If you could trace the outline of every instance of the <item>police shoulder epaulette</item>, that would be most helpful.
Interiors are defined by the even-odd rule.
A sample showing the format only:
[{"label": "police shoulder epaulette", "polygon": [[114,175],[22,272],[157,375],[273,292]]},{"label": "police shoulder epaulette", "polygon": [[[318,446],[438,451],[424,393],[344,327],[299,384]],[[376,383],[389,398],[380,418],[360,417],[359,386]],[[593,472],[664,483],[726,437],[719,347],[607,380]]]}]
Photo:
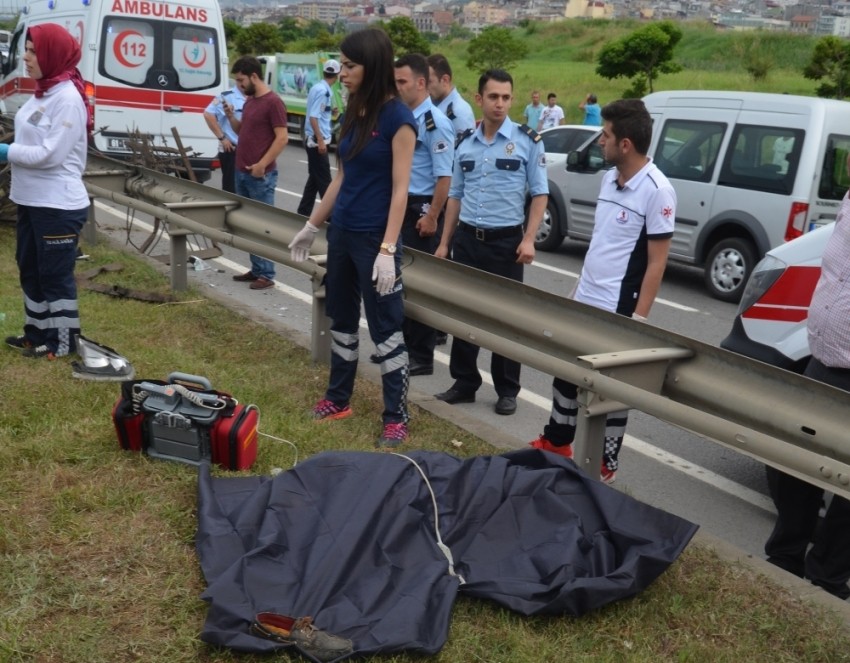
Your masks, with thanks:
[{"label": "police shoulder epaulette", "polygon": [[534,130],[526,124],[521,124],[523,125],[519,125],[520,130],[531,138],[533,142],[537,143],[542,139],[541,135]]},{"label": "police shoulder epaulette", "polygon": [[455,144],[456,149],[460,144],[463,141],[474,133],[474,129],[468,128],[457,136]]},{"label": "police shoulder epaulette", "polygon": [[432,131],[436,129],[436,123],[432,111],[429,110],[424,113],[424,118],[426,131]]},{"label": "police shoulder epaulette", "polygon": [[453,110],[453,102],[452,102],[447,106],[446,113],[447,117],[452,120],[456,119],[456,116]]}]

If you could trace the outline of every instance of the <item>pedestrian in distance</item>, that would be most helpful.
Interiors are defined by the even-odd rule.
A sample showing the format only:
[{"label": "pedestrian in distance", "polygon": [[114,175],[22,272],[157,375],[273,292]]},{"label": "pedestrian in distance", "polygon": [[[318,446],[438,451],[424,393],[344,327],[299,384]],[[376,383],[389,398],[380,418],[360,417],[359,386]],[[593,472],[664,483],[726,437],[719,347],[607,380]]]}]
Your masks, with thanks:
[{"label": "pedestrian in distance", "polygon": [[538,90],[534,90],[531,95],[531,102],[524,108],[523,115],[526,125],[536,130],[540,123],[540,117],[544,107],[543,106],[540,99],[540,93]]},{"label": "pedestrian in distance", "polygon": [[372,341],[378,349],[383,391],[382,432],[375,446],[394,449],[408,439],[408,354],[402,334],[403,308],[399,238],[405,212],[416,138],[416,123],[412,111],[399,99],[396,86],[392,45],[385,31],[367,28],[350,34],[340,43],[341,83],[350,92],[339,144],[337,173],[323,198],[289,245],[294,262],[306,260],[319,227],[330,218],[327,235],[326,312],[331,320],[331,354],[329,384],[324,395],[311,410],[316,421],[342,419],[352,414],[351,401],[359,356],[359,321],[362,301]]},{"label": "pedestrian in distance", "polygon": [[[483,122],[457,145],[442,240],[434,255],[517,281],[522,281],[524,266],[532,263],[535,255],[534,239],[548,202],[548,185],[544,147],[540,136],[529,127],[512,122],[509,117],[513,94],[513,79],[507,71],[495,69],[485,72],[479,80],[476,102],[483,114]],[[476,364],[480,347],[455,336],[451,345],[450,372],[454,382],[449,389],[434,396],[438,399],[451,404],[474,402],[483,380]],[[520,390],[520,363],[493,353],[491,360],[491,372],[497,396],[495,412],[502,415],[512,415],[517,409],[516,398]],[[526,194],[532,196],[527,221],[524,227]]]},{"label": "pedestrian in distance", "polygon": [[[411,110],[417,123],[417,137],[404,220],[401,233],[403,246],[433,254],[437,245],[438,231],[442,225],[444,207],[447,199],[453,168],[455,134],[453,124],[431,101],[428,90],[429,64],[422,54],[407,54],[395,62],[395,79],[400,98]],[[409,375],[432,375],[437,331],[432,327],[405,316],[403,328],[405,342],[409,352]]]},{"label": "pedestrian in distance", "polygon": [[221,165],[222,183],[222,190],[232,193],[236,193],[235,183],[236,157],[236,147],[238,143],[238,135],[233,129],[225,111],[230,108],[232,114],[237,120],[241,120],[245,98],[238,86],[234,84],[231,89],[223,92],[214,98],[204,111],[204,118],[207,125],[219,142],[219,148],[218,157]]},{"label": "pedestrian in distance", "polygon": [[15,114],[15,141],[11,144],[0,144],[0,161],[11,163],[11,200],[17,204],[16,256],[24,302],[24,334],[7,337],[5,343],[28,357],[53,359],[77,352],[76,339],[81,327],[74,271],[80,232],[87,219],[90,201],[82,179],[86,164],[88,140],[93,124],[81,74],[77,68],[81,55],[79,43],[63,26],[51,23],[31,26],[25,36],[23,60],[27,75],[34,81],[35,92]]},{"label": "pedestrian in distance", "polygon": [[562,125],[564,122],[565,117],[563,109],[557,103],[557,95],[553,92],[549,92],[547,99],[547,106],[541,112],[537,130],[540,131]]},{"label": "pedestrian in distance", "polygon": [[331,171],[328,151],[332,135],[333,96],[332,87],[337,80],[341,67],[337,60],[329,59],[323,64],[323,80],[312,86],[308,94],[304,138],[308,164],[308,177],[297,211],[300,215],[309,217],[313,209],[317,194],[323,197],[331,181]]},{"label": "pedestrian in distance", "polygon": [[[652,120],[643,102],[635,98],[611,102],[602,109],[603,128],[599,141],[605,161],[614,165],[603,178],[597,202],[593,232],[573,298],[577,301],[641,321],[646,321],[662,281],[674,227],[676,195],[671,184],[647,155],[652,135]],[[559,378],[553,380],[553,400],[549,421],[543,432],[530,446],[572,458],[578,408],[577,386]],[[606,484],[614,481],[628,416],[628,410],[607,414],[601,478]]]},{"label": "pedestrian in distance", "polygon": [[[777,518],[772,532],[764,547],[768,561],[810,582],[843,600],[850,598],[850,501],[834,494],[823,518],[819,523],[819,513],[825,493],[824,489],[767,466],[768,487],[777,510]],[[850,275],[850,192],[844,196],[836,218],[835,228],[822,257],[821,274],[808,310],[807,333],[811,356],[803,375],[850,392],[850,291],[846,285]]]},{"label": "pedestrian in distance", "polygon": [[[236,151],[235,187],[238,195],[270,205],[274,205],[274,195],[278,177],[276,159],[288,143],[287,117],[286,108],[283,102],[264,81],[262,66],[259,60],[252,56],[242,56],[236,60],[231,70],[237,85],[246,98],[241,119],[236,117],[235,110],[229,104],[225,106],[225,116],[239,138]],[[251,290],[262,290],[274,287],[275,265],[271,260],[250,254],[251,267],[248,272],[234,276],[234,281],[249,282]]]},{"label": "pedestrian in distance", "polygon": [[580,103],[578,107],[584,112],[583,124],[593,126],[602,126],[601,109],[595,94],[590,93],[586,96],[585,100]]},{"label": "pedestrian in distance", "polygon": [[443,54],[433,54],[428,56],[429,72],[429,91],[433,104],[451,120],[458,138],[468,131],[474,130],[476,125],[474,113],[470,104],[462,97],[453,83],[452,70],[449,62]]}]

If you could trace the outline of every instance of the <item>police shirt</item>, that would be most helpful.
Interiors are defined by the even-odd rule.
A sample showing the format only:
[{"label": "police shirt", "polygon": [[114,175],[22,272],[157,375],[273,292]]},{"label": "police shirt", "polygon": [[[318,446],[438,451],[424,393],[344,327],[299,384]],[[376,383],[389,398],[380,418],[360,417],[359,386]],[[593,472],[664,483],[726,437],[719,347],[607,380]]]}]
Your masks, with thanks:
[{"label": "police shirt", "polygon": [[223,101],[226,100],[229,105],[233,107],[235,118],[241,121],[243,108],[245,101],[245,97],[235,84],[230,91],[221,94],[215,97],[212,102],[208,105],[205,111],[214,115],[217,122],[222,131],[223,135],[235,146],[238,142],[238,135],[233,129],[230,122],[225,115]]},{"label": "police shirt", "polygon": [[575,299],[602,309],[628,315],[633,314],[648,262],[648,241],[666,239],[673,236],[676,205],[676,194],[670,183],[651,160],[621,188],[617,184],[618,171],[614,167],[606,173],[601,184],[590,246],[585,257]]},{"label": "police shirt", "polygon": [[313,139],[315,142],[315,133],[310,118],[316,118],[323,138],[325,142],[330,142],[331,136],[332,92],[328,83],[323,79],[312,86],[308,94],[307,101],[307,116],[305,124],[305,138]]},{"label": "police shirt", "polygon": [[523,222],[526,193],[531,196],[548,195],[548,183],[543,142],[535,132],[519,125],[506,118],[491,142],[487,143],[483,133],[483,124],[457,146],[452,180],[449,196],[461,202],[459,219],[465,223],[482,228],[496,228],[516,226]]},{"label": "police shirt", "polygon": [[343,166],[343,179],[332,214],[332,223],[339,228],[361,232],[374,231],[380,232],[386,229],[392,194],[392,169],[393,165],[392,150],[392,139],[403,125],[408,125],[416,132],[416,125],[412,111],[396,97],[385,103],[379,114],[377,125],[365,147],[355,157],[350,156],[355,134],[352,130],[340,139],[339,153]]},{"label": "police shirt", "polygon": [[456,136],[460,136],[468,129],[476,129],[475,117],[471,106],[460,94],[455,87],[437,106],[452,122]]},{"label": "police shirt", "polygon": [[453,125],[449,119],[432,104],[429,97],[412,112],[418,126],[418,130],[409,187],[409,195],[430,196],[434,192],[436,181],[439,177],[451,176],[453,171],[454,145],[455,138]]}]

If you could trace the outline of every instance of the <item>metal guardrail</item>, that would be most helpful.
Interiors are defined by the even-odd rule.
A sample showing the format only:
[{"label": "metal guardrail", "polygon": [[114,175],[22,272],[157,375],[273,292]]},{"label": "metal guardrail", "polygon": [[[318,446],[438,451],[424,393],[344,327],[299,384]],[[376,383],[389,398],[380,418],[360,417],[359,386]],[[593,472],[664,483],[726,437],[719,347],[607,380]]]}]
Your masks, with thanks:
[{"label": "metal guardrail", "polygon": [[[599,468],[605,414],[627,405],[714,440],[747,455],[850,499],[850,436],[844,423],[850,410],[850,393],[644,323],[637,322],[518,283],[408,249],[402,259],[406,314],[413,318],[582,387],[575,461],[589,469]],[[90,156],[85,179],[91,197],[107,199],[153,215],[169,224],[172,246],[172,287],[186,288],[186,232],[199,233],[220,243],[254,253],[310,274],[315,285],[313,357],[326,359],[328,344],[321,281],[325,270],[318,262],[292,263],[287,245],[304,223],[303,217],[243,198],[138,167],[127,168],[111,160]],[[314,253],[323,254],[326,246],[323,232],[314,243]]]}]

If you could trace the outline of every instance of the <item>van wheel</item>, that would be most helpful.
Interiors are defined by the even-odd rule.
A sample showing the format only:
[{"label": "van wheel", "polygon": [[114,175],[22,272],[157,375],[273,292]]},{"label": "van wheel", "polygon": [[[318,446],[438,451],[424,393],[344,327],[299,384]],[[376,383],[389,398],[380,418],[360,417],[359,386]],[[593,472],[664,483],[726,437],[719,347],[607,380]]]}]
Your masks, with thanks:
[{"label": "van wheel", "polygon": [[553,201],[549,198],[542,220],[535,236],[535,249],[543,251],[553,251],[560,247],[563,241],[562,227],[558,212],[557,207]]},{"label": "van wheel", "polygon": [[704,275],[704,279],[708,290],[712,296],[723,301],[736,303],[740,300],[747,281],[754,267],[756,260],[756,252],[752,242],[746,239],[734,237],[722,240],[715,245],[708,254]]}]

